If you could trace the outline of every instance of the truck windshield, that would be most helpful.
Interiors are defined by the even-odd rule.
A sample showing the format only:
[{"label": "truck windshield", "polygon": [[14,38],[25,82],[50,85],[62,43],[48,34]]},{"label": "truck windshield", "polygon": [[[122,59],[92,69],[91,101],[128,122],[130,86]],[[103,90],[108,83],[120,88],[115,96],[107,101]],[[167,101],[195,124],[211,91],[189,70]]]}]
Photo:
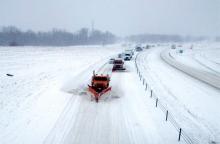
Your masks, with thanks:
[{"label": "truck windshield", "polygon": [[107,81],[108,80],[107,77],[94,77],[94,80],[101,81]]},{"label": "truck windshield", "polygon": [[117,60],[113,62],[116,64],[120,64],[124,63],[120,60]]}]

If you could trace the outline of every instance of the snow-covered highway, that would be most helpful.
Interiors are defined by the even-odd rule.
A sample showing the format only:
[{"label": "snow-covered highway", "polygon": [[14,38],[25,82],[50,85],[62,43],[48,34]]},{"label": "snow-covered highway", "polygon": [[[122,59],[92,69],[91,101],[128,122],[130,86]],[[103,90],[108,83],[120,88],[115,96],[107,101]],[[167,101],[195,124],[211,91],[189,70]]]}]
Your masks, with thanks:
[{"label": "snow-covered highway", "polygon": [[[218,111],[220,100],[220,91],[219,90],[176,69],[162,60],[160,56],[163,51],[170,46],[162,46],[145,50],[138,55],[137,62],[139,69],[149,86],[147,91],[140,81],[135,69],[134,59],[125,63],[126,72],[111,72],[112,65],[108,64],[109,57],[115,56],[126,48],[118,45],[104,47],[100,46],[87,46],[51,48],[30,47],[4,48],[0,48],[0,81],[0,144],[43,144],[83,144],[87,143],[96,144],[125,144],[129,143],[142,144],[162,144],[186,143],[183,139],[178,143],[178,132],[169,121],[165,122],[165,115],[159,108],[155,108],[155,102],[150,97],[150,87],[161,102],[169,111],[179,125],[194,143],[204,144],[205,143],[220,142],[220,115]],[[90,81],[94,69],[98,74],[107,74],[111,75],[111,80],[112,92],[102,96],[100,102],[91,101],[90,95],[87,94],[87,85]],[[203,61],[197,57],[201,62],[215,69],[215,67]],[[7,73],[15,75],[8,78]],[[208,55],[203,54],[205,60]],[[205,69],[202,64],[200,69]]]},{"label": "snow-covered highway", "polygon": [[220,116],[219,114],[220,90],[213,87],[184,73],[176,69],[163,61],[160,56],[166,47],[158,47],[158,48],[143,52],[139,57],[137,61],[143,75],[147,80],[152,87],[155,93],[160,100],[171,112],[174,115],[175,119],[186,132],[197,143],[203,143],[220,142]]}]

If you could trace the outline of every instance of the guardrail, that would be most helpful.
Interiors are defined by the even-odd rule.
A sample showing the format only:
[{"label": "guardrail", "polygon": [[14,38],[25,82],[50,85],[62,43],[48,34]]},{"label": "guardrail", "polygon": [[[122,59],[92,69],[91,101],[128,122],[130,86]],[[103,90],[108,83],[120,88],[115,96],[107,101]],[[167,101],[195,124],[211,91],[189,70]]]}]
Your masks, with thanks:
[{"label": "guardrail", "polygon": [[169,111],[159,100],[159,99],[156,94],[157,93],[154,93],[153,89],[151,89],[150,85],[149,85],[139,69],[137,62],[137,60],[139,53],[138,53],[135,58],[135,67],[140,80],[143,85],[144,85],[145,89],[146,92],[150,92],[150,98],[154,99],[155,101],[155,106],[156,108],[160,108],[163,113],[164,111],[165,117],[164,121],[169,121],[174,127],[178,132],[177,138],[178,136],[178,142],[180,142],[182,138],[187,144],[193,144],[198,142],[192,140],[181,127],[176,121],[172,114]]}]

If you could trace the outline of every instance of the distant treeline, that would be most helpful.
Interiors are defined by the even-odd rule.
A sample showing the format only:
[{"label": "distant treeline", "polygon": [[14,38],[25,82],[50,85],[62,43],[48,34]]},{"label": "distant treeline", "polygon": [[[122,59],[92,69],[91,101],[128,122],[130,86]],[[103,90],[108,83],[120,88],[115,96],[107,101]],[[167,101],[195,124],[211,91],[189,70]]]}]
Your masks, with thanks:
[{"label": "distant treeline", "polygon": [[103,45],[107,44],[111,44],[115,42],[116,40],[116,36],[111,33],[107,31],[103,32],[99,30],[93,30],[91,31],[87,28],[83,28],[77,32],[73,33],[68,32],[63,30],[53,29],[52,31],[44,32],[36,32],[29,30],[24,32],[15,27],[11,26],[9,27],[5,27],[1,28],[0,33],[0,45],[3,46],[28,46],[26,45],[35,46],[60,46],[81,45],[90,45],[103,44]]},{"label": "distant treeline", "polygon": [[127,41],[138,42],[138,43],[153,42],[182,42],[197,41],[201,41],[207,39],[207,37],[195,37],[187,36],[183,37],[185,36],[173,35],[169,35],[153,34],[141,34],[139,35],[133,35],[126,38]]},{"label": "distant treeline", "polygon": [[220,42],[220,36],[218,37],[216,37],[216,41]]}]

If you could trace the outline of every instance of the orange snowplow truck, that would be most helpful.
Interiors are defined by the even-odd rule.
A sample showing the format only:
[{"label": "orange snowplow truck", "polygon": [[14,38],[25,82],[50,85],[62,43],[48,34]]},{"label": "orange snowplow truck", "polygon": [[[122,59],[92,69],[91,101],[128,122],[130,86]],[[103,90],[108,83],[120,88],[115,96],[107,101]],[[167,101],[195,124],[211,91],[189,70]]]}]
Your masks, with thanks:
[{"label": "orange snowplow truck", "polygon": [[107,92],[111,90],[111,87],[109,87],[110,78],[109,75],[99,75],[95,74],[95,71],[92,77],[91,85],[88,85],[88,89],[95,98],[96,102],[98,102],[100,97]]}]

